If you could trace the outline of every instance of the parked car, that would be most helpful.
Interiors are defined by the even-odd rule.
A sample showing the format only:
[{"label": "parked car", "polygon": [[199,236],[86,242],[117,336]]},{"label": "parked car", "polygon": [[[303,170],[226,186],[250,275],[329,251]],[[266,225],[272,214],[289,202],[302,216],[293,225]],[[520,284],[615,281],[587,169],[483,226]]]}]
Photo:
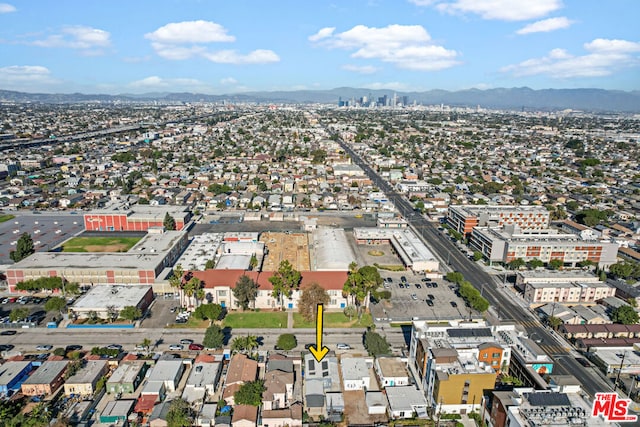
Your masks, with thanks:
[{"label": "parked car", "polygon": [[421,284],[417,283],[415,285],[416,288],[420,289],[422,288]]},{"label": "parked car", "polygon": [[0,344],[0,352],[3,351],[9,351],[13,349],[14,347],[14,345],[10,344]]},{"label": "parked car", "polygon": [[175,351],[179,351],[184,349],[184,346],[181,344],[173,344],[169,345],[169,350]]},{"label": "parked car", "polygon": [[412,294],[411,295],[411,299],[413,300],[417,300],[418,298],[416,294],[414,293]]},{"label": "parked car", "polygon": [[307,351],[308,350],[315,344],[309,343],[308,343],[304,345],[304,347]]},{"label": "parked car", "polygon": [[181,339],[180,342],[180,344],[187,345],[189,345],[193,343],[194,341],[191,339]]},{"label": "parked car", "polygon": [[4,330],[0,332],[0,335],[8,336],[9,335],[16,335],[17,333],[17,331],[15,330]]},{"label": "parked car", "polygon": [[433,307],[434,305],[433,301],[429,299],[425,300],[426,303],[429,307]]},{"label": "parked car", "polygon": [[405,276],[401,276],[401,281],[402,283],[406,283],[407,281],[406,277]]},{"label": "parked car", "polygon": [[428,298],[431,300],[434,300],[435,298],[433,294],[428,294]]},{"label": "parked car", "polygon": [[453,301],[450,301],[450,305],[454,308],[458,307],[457,306],[457,303]]},{"label": "parked car", "polygon": [[118,344],[111,344],[106,347],[107,349],[116,350],[122,350],[122,345]]},{"label": "parked car", "polygon": [[438,284],[435,282],[431,282],[433,288],[438,288]]},{"label": "parked car", "polygon": [[84,347],[81,345],[67,345],[65,349],[66,352],[82,350],[81,349]]},{"label": "parked car", "polygon": [[340,350],[347,350],[351,349],[351,346],[345,343],[338,343],[336,346],[337,349]]},{"label": "parked car", "polygon": [[586,359],[581,357],[577,357],[576,360],[579,363],[583,366],[586,367],[590,367],[592,366],[590,362]]},{"label": "parked car", "polygon": [[48,351],[54,348],[53,347],[52,345],[38,345],[37,347],[36,345],[36,350],[41,351]]},{"label": "parked car", "polygon": [[204,346],[200,344],[195,343],[191,343],[188,348],[190,349],[188,350],[193,350],[197,351],[204,350]]}]

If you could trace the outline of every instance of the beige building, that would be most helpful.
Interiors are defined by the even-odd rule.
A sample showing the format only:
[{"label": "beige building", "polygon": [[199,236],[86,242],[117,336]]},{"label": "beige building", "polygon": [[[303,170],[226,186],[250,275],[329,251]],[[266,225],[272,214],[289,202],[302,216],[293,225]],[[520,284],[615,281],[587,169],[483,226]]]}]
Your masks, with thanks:
[{"label": "beige building", "polygon": [[65,381],[64,388],[65,396],[69,397],[74,396],[91,397],[95,391],[96,385],[100,378],[104,376],[108,371],[108,365],[106,360],[92,360],[87,362],[85,366],[74,375]]},{"label": "beige building", "polygon": [[616,289],[604,282],[586,283],[541,283],[532,282],[524,284],[524,299],[533,307],[539,306],[549,302],[553,302],[594,305],[598,301],[608,297],[614,296]]},{"label": "beige building", "polygon": [[67,369],[68,361],[45,361],[29,378],[22,383],[21,388],[23,394],[27,396],[32,396],[49,395],[58,389],[64,383],[64,375]]}]

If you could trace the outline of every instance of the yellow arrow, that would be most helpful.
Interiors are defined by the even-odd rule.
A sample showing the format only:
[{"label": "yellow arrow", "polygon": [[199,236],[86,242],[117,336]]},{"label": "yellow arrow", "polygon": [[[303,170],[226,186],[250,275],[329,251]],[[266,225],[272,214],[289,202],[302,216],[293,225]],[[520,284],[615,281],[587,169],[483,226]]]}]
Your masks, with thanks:
[{"label": "yellow arrow", "polygon": [[322,345],[323,325],[323,304],[317,304],[316,332],[316,346],[311,345],[309,349],[312,354],[318,363],[325,357],[329,350],[328,347]]}]

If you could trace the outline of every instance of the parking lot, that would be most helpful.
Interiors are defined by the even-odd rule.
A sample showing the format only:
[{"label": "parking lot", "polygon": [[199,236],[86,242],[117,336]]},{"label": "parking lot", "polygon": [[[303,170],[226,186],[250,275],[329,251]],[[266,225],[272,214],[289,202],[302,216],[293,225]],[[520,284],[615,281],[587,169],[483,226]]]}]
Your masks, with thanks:
[{"label": "parking lot", "polygon": [[[391,272],[381,271],[381,275],[385,281],[385,289],[391,292],[391,300],[371,305],[371,310],[374,320],[381,322],[420,320],[447,320],[481,318],[480,314],[466,306],[465,301],[456,295],[454,289],[450,288],[451,283],[441,279],[428,281],[423,275],[416,275],[409,271],[401,272]],[[401,281],[401,277],[405,277],[406,282]]]},{"label": "parking lot", "polygon": [[148,316],[141,322],[141,327],[146,328],[164,328],[170,324],[175,323],[176,317],[176,313],[171,311],[171,308],[180,306],[180,300],[174,297],[165,298],[163,295],[158,294],[151,307],[150,308]]},{"label": "parking lot", "polygon": [[51,321],[54,316],[61,316],[56,312],[46,313],[44,310],[45,298],[39,299],[36,304],[30,299],[28,303],[22,304],[19,302],[18,297],[7,297],[0,297],[0,328],[19,328],[23,325],[15,323],[12,323],[8,318],[12,310],[19,308],[23,308],[28,310],[29,316],[27,320],[34,323],[38,326],[46,326],[47,321]]}]

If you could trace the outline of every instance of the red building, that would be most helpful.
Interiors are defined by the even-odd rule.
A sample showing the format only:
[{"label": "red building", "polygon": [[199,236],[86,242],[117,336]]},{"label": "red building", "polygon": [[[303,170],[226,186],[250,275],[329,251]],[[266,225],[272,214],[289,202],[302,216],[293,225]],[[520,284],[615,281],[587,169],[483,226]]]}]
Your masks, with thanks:
[{"label": "red building", "polygon": [[98,211],[90,213],[84,214],[84,222],[85,230],[90,231],[146,231],[151,227],[156,227],[163,226],[164,218],[167,213],[174,218],[176,225],[176,230],[181,231],[191,218],[191,213],[183,207],[166,207],[136,206],[135,209],[124,211]]}]

